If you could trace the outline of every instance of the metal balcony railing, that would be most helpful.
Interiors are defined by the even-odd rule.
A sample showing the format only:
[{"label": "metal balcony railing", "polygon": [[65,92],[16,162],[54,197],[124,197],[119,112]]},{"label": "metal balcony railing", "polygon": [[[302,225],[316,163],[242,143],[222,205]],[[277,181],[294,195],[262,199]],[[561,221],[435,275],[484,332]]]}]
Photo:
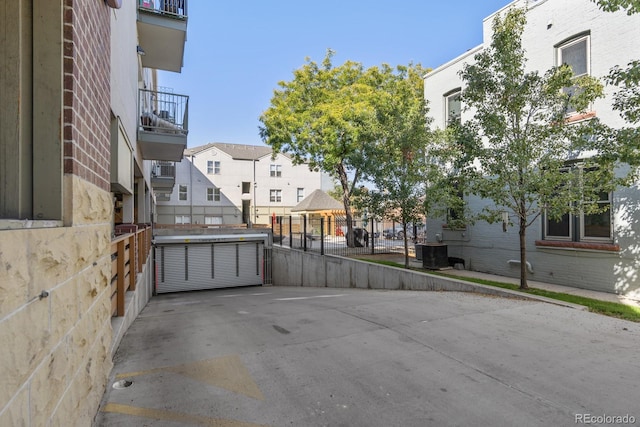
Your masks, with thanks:
[{"label": "metal balcony railing", "polygon": [[188,132],[188,105],[189,97],[185,95],[181,95],[168,92],[153,91],[145,89],[139,89],[139,107],[140,127],[142,131],[169,134],[179,134],[186,135]]},{"label": "metal balcony railing", "polygon": [[157,13],[159,14],[172,16],[176,18],[183,18],[187,16],[187,6],[188,0],[139,0],[139,8],[145,11]]}]

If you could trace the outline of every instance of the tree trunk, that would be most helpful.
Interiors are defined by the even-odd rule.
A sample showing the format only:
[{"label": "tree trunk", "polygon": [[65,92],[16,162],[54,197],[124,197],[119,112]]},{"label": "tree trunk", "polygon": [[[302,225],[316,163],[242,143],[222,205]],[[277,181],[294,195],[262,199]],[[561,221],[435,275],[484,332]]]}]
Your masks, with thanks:
[{"label": "tree trunk", "polygon": [[346,222],[347,227],[347,231],[345,235],[347,242],[347,247],[351,248],[355,247],[355,237],[353,231],[353,220],[351,208],[350,203],[350,192],[348,176],[344,167],[341,163],[337,167],[338,177],[343,190],[343,203],[345,210]]},{"label": "tree trunk", "polygon": [[520,254],[520,289],[528,289],[527,279],[526,258],[526,218],[519,218],[519,232]]},{"label": "tree trunk", "polygon": [[403,228],[404,252],[404,256],[405,260],[404,263],[404,267],[408,269],[409,267],[409,260],[408,243],[407,228],[407,224],[403,222]]}]

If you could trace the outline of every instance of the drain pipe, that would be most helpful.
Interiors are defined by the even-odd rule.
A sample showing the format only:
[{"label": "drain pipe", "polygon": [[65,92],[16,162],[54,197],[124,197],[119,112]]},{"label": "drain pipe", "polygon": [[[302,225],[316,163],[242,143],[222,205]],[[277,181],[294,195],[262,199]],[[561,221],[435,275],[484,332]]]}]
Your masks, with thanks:
[{"label": "drain pipe", "polygon": [[[532,274],[534,273],[530,262],[528,261],[526,261],[526,268],[529,273]],[[521,262],[520,260],[512,259],[507,261],[508,264],[518,264],[518,266]]]}]

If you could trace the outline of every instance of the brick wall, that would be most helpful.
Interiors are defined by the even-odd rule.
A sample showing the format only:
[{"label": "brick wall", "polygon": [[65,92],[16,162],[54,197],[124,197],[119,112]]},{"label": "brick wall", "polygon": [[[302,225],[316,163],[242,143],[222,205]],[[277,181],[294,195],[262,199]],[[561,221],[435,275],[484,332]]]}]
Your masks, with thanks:
[{"label": "brick wall", "polygon": [[110,185],[110,49],[110,11],[102,1],[82,0],[64,0],[64,172],[78,176],[102,189],[109,191]]}]

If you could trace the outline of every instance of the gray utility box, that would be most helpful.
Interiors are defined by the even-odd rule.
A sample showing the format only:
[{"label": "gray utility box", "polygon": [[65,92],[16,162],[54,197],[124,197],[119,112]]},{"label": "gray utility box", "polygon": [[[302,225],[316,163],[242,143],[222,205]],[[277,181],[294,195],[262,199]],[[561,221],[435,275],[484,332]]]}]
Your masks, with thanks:
[{"label": "gray utility box", "polygon": [[448,249],[446,244],[435,243],[421,244],[422,264],[425,269],[440,269],[449,267],[448,256]]}]

